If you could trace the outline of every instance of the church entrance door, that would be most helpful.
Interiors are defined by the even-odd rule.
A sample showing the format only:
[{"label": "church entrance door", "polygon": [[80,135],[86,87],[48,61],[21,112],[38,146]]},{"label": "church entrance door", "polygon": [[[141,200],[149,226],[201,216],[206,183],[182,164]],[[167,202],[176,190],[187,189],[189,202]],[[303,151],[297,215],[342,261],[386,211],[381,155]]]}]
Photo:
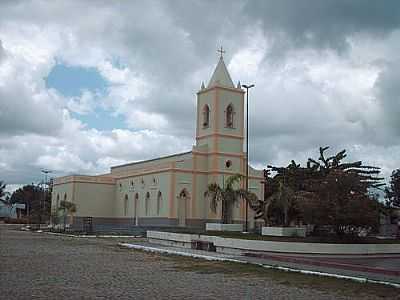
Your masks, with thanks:
[{"label": "church entrance door", "polygon": [[186,219],[187,203],[189,196],[189,194],[186,189],[183,189],[179,195],[178,200],[178,223],[180,227],[185,227],[186,225]]}]

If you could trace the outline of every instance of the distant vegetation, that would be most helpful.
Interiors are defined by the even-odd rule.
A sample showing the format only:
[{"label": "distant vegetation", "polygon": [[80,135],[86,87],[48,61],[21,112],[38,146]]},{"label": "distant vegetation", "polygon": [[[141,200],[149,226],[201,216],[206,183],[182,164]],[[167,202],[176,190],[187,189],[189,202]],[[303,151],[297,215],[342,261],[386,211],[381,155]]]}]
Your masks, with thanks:
[{"label": "distant vegetation", "polygon": [[386,204],[389,207],[396,208],[400,208],[400,169],[395,169],[392,173],[390,180],[389,186],[385,188],[385,192]]},{"label": "distant vegetation", "polygon": [[41,186],[30,184],[31,185],[26,185],[18,189],[12,193],[10,199],[10,203],[24,203],[26,208],[23,217],[28,219],[30,223],[43,223],[49,221],[50,216],[51,204],[51,187],[47,189]]},{"label": "distant vegetation", "polygon": [[[379,177],[380,171],[379,167],[363,165],[361,161],[351,162],[343,162],[347,155],[345,149],[332,156],[326,156],[326,152],[330,147],[320,147],[320,155],[318,159],[309,158],[305,167],[302,167],[293,160],[287,167],[268,166],[264,173],[266,183],[264,199],[249,204],[257,213],[257,218],[262,218],[266,225],[285,226],[297,224],[313,224],[315,233],[333,233],[338,236],[358,234],[362,231],[371,232],[378,229],[380,213],[388,213],[388,207],[378,200],[376,192],[384,188],[383,178]],[[396,172],[392,177],[392,185],[387,190],[388,203],[393,206],[399,205],[398,196],[400,172]]]}]

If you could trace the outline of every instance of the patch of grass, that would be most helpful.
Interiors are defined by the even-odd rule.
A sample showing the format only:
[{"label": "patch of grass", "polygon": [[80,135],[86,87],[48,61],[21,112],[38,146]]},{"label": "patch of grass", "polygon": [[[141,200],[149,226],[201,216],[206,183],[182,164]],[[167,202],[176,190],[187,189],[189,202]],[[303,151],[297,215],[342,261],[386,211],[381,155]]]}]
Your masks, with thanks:
[{"label": "patch of grass", "polygon": [[359,297],[363,295],[377,297],[385,299],[398,299],[400,293],[400,289],[382,284],[368,283],[360,283],[355,281],[314,275],[310,275],[293,272],[265,268],[257,265],[237,263],[233,262],[219,262],[172,255],[162,254],[148,253],[152,260],[157,259],[167,260],[172,263],[171,271],[193,272],[203,274],[222,274],[225,276],[235,278],[252,278],[272,281],[278,284],[303,288],[308,288],[335,293],[345,296],[354,297]]}]

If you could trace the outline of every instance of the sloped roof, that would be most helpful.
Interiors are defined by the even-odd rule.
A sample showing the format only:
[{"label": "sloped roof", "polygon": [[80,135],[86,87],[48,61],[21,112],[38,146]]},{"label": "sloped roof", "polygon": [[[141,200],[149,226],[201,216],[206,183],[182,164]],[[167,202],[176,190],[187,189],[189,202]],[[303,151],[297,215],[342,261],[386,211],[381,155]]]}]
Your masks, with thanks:
[{"label": "sloped roof", "polygon": [[207,88],[217,85],[233,88],[234,88],[234,85],[229,73],[227,69],[222,56],[221,56],[212,76],[208,84]]}]

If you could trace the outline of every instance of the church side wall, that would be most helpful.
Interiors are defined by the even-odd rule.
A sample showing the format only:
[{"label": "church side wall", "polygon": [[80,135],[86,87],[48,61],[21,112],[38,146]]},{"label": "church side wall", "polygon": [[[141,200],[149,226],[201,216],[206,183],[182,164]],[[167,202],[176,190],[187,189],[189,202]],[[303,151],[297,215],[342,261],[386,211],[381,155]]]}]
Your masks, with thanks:
[{"label": "church side wall", "polygon": [[129,177],[136,176],[135,173],[139,175],[145,172],[150,172],[159,170],[169,168],[172,163],[177,161],[186,160],[191,157],[191,152],[182,153],[159,158],[157,158],[146,161],[118,166],[112,167],[111,172],[112,176],[119,178],[125,177],[125,178]]},{"label": "church side wall", "polygon": [[208,182],[208,176],[206,175],[197,175],[196,180],[196,200],[195,215],[194,213],[193,218],[206,220],[207,218],[208,212],[210,209],[209,203],[208,202],[204,195],[205,191],[207,190]]},{"label": "church side wall", "polygon": [[51,210],[52,212],[58,208],[60,204],[60,202],[65,200],[67,201],[74,202],[73,199],[73,183],[67,183],[63,184],[55,185],[53,186],[52,197]]},{"label": "church side wall", "polygon": [[99,217],[112,218],[114,214],[113,212],[113,208],[115,185],[111,184],[87,183],[80,182],[78,183],[74,183],[74,202],[77,207],[77,211],[75,216],[80,217]]},{"label": "church side wall", "polygon": [[169,193],[169,172],[163,172],[157,173],[156,172],[146,175],[139,175],[117,180],[114,208],[116,213],[115,217],[120,219],[120,222],[133,224],[144,225],[168,225],[169,209],[168,197]]}]

